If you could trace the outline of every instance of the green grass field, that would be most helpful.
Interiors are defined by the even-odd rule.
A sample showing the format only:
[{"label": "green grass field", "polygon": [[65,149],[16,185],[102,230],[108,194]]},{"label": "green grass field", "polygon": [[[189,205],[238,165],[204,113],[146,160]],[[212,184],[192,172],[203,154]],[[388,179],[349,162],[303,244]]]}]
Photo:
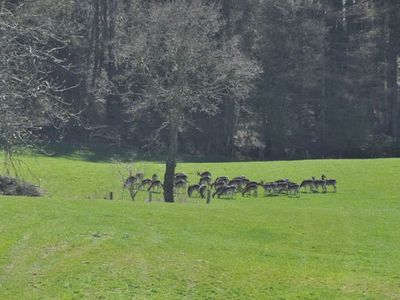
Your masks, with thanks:
[{"label": "green grass field", "polygon": [[[177,170],[189,173],[194,182],[196,171],[210,170],[214,175],[245,175],[254,180],[272,180],[287,177],[294,181],[323,173],[338,180],[338,193],[316,194],[302,194],[300,198],[277,197],[273,198],[238,198],[234,200],[213,200],[209,206],[200,200],[170,204],[159,202],[146,203],[144,193],[133,203],[126,193],[123,200],[118,166],[108,163],[83,162],[77,159],[30,157],[25,159],[48,195],[41,199],[0,197],[0,299],[261,299],[400,299],[400,159],[368,160],[327,160],[323,161],[179,164]],[[163,164],[141,163],[134,166],[135,170],[143,170],[149,177],[154,172],[163,175]],[[110,191],[115,193],[116,201],[101,200]]]}]

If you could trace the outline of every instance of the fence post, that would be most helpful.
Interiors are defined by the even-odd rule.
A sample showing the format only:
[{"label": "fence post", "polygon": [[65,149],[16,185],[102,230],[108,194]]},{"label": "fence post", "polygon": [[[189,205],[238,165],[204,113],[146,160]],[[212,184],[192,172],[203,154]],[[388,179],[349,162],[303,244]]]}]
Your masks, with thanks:
[{"label": "fence post", "polygon": [[207,204],[210,204],[211,200],[211,190],[207,190]]},{"label": "fence post", "polygon": [[110,200],[113,200],[114,196],[113,198],[113,192],[110,192],[109,197]]}]

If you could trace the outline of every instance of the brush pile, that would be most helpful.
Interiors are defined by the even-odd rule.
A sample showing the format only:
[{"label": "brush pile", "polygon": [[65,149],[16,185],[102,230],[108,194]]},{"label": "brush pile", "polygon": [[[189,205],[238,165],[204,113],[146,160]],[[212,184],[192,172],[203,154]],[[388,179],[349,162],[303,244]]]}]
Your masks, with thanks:
[{"label": "brush pile", "polygon": [[18,179],[4,176],[0,176],[0,195],[13,196],[24,196],[39,197],[43,195],[44,194],[43,190],[36,186]]}]

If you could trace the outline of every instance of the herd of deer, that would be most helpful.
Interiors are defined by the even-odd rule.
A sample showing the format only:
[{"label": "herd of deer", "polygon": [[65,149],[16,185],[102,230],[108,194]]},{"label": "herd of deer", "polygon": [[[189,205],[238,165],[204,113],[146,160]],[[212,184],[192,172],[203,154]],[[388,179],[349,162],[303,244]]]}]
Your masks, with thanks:
[{"label": "herd of deer", "polygon": [[[336,192],[336,179],[328,179],[323,174],[320,179],[313,178],[304,180],[299,184],[290,181],[287,178],[271,182],[260,182],[252,181],[244,176],[238,176],[232,179],[225,176],[219,177],[212,181],[210,172],[207,171],[202,173],[198,172],[199,180],[198,184],[189,185],[188,176],[183,173],[175,173],[174,188],[175,193],[187,193],[189,197],[198,196],[205,199],[207,191],[213,192],[211,196],[219,198],[223,196],[233,198],[240,192],[243,196],[257,196],[259,187],[263,188],[265,196],[276,196],[284,194],[290,196],[299,196],[301,191],[314,193],[319,192],[327,193],[328,187],[332,187],[332,191]],[[163,183],[158,179],[158,175],[154,174],[151,179],[144,179],[143,173],[139,173],[134,176],[127,177],[123,187],[138,190],[145,190],[153,192],[160,192],[163,188]]]}]

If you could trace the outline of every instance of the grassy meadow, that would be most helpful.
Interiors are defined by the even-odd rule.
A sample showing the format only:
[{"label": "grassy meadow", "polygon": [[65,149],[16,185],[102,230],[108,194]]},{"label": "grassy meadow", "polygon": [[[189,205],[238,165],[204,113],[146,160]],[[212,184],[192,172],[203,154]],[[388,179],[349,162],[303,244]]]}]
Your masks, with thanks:
[{"label": "grassy meadow", "polygon": [[[68,158],[25,157],[25,161],[35,176],[30,179],[39,184],[48,192],[44,198],[0,197],[0,299],[400,299],[400,159],[354,160],[326,160],[283,162],[219,163],[181,163],[176,170],[188,173],[192,182],[198,179],[195,172],[209,170],[216,176],[225,175],[230,176],[245,175],[251,179],[268,181],[288,177],[293,181],[325,174],[338,180],[338,192],[323,194],[301,194],[301,198],[267,197],[247,198],[238,197],[234,200],[214,199],[210,205],[199,199],[168,204],[159,201],[146,202],[147,195],[143,192],[135,202],[130,201],[129,194],[123,194],[120,172],[127,172],[121,166],[106,162],[91,162]],[[160,163],[141,162],[133,166],[133,171],[144,171],[147,178],[156,173],[163,176],[164,166]],[[107,201],[103,199],[110,191],[114,191],[115,201]]]}]

